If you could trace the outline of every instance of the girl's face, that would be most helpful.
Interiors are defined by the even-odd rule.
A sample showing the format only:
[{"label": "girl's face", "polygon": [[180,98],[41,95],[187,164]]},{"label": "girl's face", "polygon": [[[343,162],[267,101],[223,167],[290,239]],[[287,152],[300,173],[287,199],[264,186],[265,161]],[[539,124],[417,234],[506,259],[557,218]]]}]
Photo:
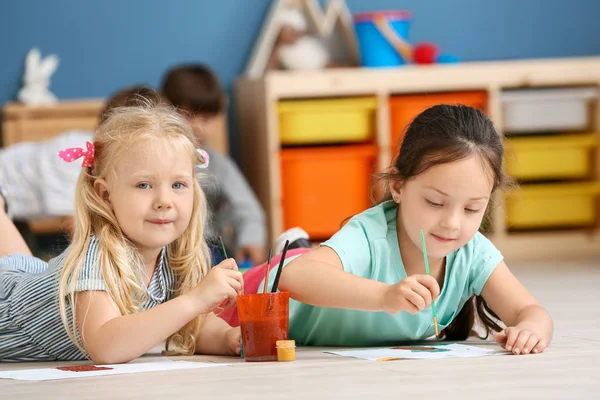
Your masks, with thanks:
[{"label": "girl's face", "polygon": [[152,254],[175,240],[185,231],[191,219],[193,204],[193,161],[188,155],[176,150],[166,142],[164,143],[143,143],[130,150],[126,156],[116,164],[115,174],[96,181],[97,189],[102,197],[108,201],[125,235],[134,242],[142,254]]},{"label": "girl's face", "polygon": [[437,165],[430,168],[416,177],[405,182],[397,182],[391,185],[392,195],[396,202],[400,204],[398,215],[398,230],[402,229],[413,244],[421,251],[420,229],[424,231],[428,255],[432,258],[441,259],[470,241],[479,229],[490,198],[493,185],[493,176],[485,161],[479,156],[473,156],[456,162]]}]

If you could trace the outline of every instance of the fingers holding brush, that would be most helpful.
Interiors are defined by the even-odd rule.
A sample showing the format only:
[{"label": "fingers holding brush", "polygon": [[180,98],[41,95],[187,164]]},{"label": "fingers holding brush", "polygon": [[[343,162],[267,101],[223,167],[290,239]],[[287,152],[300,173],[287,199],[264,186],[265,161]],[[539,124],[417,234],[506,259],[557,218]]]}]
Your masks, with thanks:
[{"label": "fingers holding brush", "polygon": [[384,295],[384,311],[394,314],[404,311],[414,314],[429,307],[439,294],[439,286],[436,280],[430,276],[424,275],[413,275],[404,279],[393,285],[389,286]]},{"label": "fingers holding brush", "polygon": [[227,258],[217,265],[216,267],[230,270],[239,271],[238,266],[234,258]]}]

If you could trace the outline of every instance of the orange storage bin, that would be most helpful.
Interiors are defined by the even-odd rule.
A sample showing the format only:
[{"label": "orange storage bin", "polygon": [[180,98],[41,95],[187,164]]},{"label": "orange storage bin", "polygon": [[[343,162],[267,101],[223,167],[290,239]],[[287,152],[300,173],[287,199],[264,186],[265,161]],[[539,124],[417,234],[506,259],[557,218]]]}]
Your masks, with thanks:
[{"label": "orange storage bin", "polygon": [[389,101],[391,122],[391,140],[390,144],[394,158],[396,156],[400,147],[400,142],[403,137],[407,127],[417,115],[426,109],[438,104],[462,104],[480,109],[485,112],[487,108],[487,91],[469,91],[467,92],[456,92],[408,95],[400,95],[391,97]]},{"label": "orange storage bin", "polygon": [[370,193],[371,177],[376,168],[377,147],[373,145],[350,145],[346,146],[297,148],[282,149],[280,153],[282,177],[283,211],[284,230],[298,225],[306,230],[313,239],[326,239],[339,230],[345,219],[363,211],[370,207]]}]

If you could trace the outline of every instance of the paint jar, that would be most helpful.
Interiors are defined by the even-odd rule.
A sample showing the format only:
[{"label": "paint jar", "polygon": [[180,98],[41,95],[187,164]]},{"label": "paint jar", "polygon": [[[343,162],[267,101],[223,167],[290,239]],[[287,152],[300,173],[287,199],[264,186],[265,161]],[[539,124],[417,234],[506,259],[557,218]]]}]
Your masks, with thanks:
[{"label": "paint jar", "polygon": [[278,361],[294,361],[296,357],[295,356],[295,340],[280,340],[276,342]]},{"label": "paint jar", "polygon": [[278,361],[276,343],[280,340],[288,340],[289,292],[278,292],[273,293],[246,294],[237,296],[238,313],[240,322],[241,335],[245,361],[253,362],[262,361]]}]

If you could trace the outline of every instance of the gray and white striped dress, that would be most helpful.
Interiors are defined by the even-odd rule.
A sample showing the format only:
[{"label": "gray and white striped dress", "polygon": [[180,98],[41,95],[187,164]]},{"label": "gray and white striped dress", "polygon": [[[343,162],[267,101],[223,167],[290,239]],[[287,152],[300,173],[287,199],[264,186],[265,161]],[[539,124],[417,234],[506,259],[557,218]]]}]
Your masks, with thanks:
[{"label": "gray and white striped dress", "polygon": [[[87,355],[81,352],[70,339],[64,327],[60,316],[58,292],[60,273],[69,249],[66,249],[63,253],[47,262],[34,257],[15,254],[0,258],[0,362],[17,361],[67,361],[88,359]],[[175,273],[168,267],[167,246],[161,252],[159,264],[155,271],[147,290],[148,294],[148,301],[141,306],[139,310],[146,310],[167,301],[171,298],[175,281]],[[96,237],[92,236],[84,262],[84,268],[81,276],[77,283],[77,291],[106,290],[100,271],[98,260],[98,249],[99,243]],[[68,321],[72,321],[72,311],[67,309]]]}]

